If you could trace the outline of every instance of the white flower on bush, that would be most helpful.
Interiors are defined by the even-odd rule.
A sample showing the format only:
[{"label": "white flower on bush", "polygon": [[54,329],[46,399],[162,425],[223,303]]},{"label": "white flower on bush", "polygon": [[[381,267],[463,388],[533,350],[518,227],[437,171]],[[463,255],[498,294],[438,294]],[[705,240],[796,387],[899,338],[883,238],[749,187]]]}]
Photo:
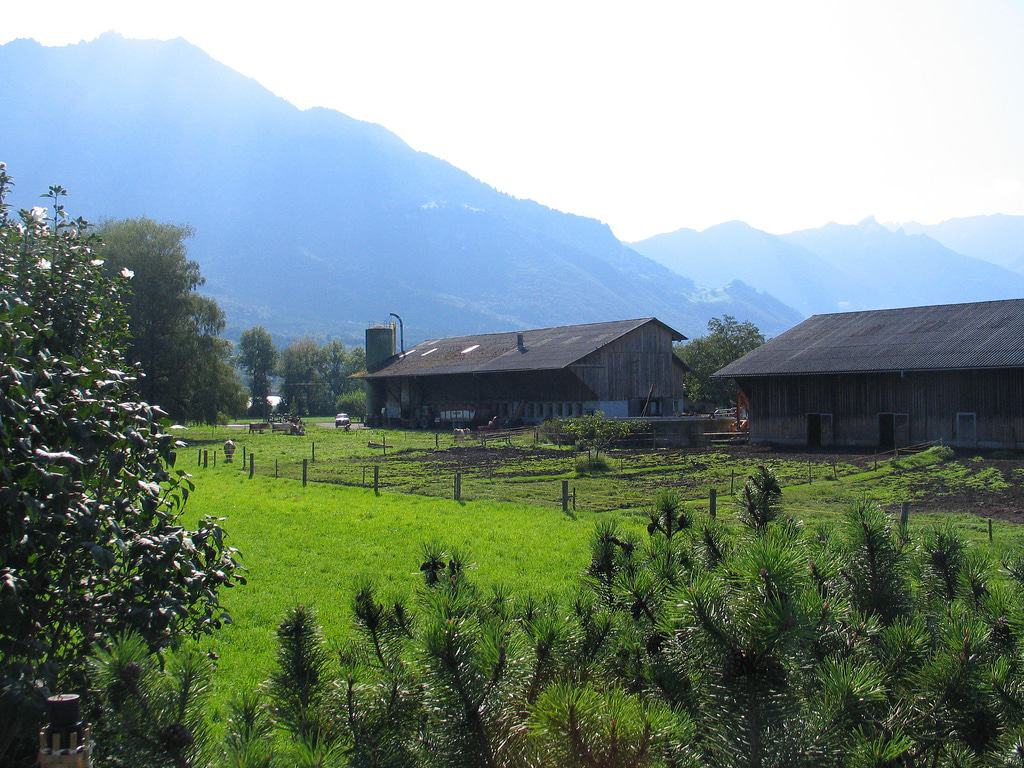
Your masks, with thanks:
[{"label": "white flower on bush", "polygon": [[131,270],[126,267],[120,271],[121,276],[127,279],[131,279],[134,277],[135,273]]},{"label": "white flower on bush", "polygon": [[36,265],[42,270],[49,270],[53,264],[48,260],[40,258]]},{"label": "white flower on bush", "polygon": [[100,259],[94,259],[90,261],[90,265],[98,267],[103,265],[104,264],[104,260]]},{"label": "white flower on bush", "polygon": [[45,224],[47,220],[48,214],[46,207],[36,206],[30,210],[30,215],[37,224]]}]

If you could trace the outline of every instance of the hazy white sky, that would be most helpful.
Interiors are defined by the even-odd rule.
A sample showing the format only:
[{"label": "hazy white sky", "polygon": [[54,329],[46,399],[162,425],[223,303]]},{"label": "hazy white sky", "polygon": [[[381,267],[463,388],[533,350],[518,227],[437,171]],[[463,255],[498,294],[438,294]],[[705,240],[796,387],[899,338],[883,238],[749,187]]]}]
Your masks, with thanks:
[{"label": "hazy white sky", "polygon": [[326,106],[388,127],[416,148],[440,156],[505,192],[608,222],[620,238],[632,240],[685,226],[700,228],[734,218],[776,232],[875,215],[881,220],[937,221],[947,217],[998,212],[1024,214],[1024,0],[740,2],[544,1],[276,2],[53,0],[4,4],[0,19],[0,42],[27,36],[49,45],[76,42],[112,29],[128,37],[185,38],[300,107]]}]

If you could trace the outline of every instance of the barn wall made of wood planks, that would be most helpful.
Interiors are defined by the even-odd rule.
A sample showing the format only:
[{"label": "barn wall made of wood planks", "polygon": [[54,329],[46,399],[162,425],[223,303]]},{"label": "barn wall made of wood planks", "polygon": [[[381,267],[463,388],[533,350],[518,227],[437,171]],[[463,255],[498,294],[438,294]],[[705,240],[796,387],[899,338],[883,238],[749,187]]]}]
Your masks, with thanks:
[{"label": "barn wall made of wood planks", "polygon": [[594,352],[569,368],[596,393],[598,399],[607,401],[642,400],[650,396],[654,399],[682,399],[682,369],[673,363],[673,342],[670,332],[656,323],[648,323]]},{"label": "barn wall made of wood planks", "polygon": [[758,377],[746,378],[737,381],[751,400],[751,438],[759,441],[796,444],[807,444],[807,414],[832,414],[832,444],[840,446],[877,446],[879,442],[879,413],[907,414],[906,428],[897,441],[910,444],[939,440],[952,444],[964,442],[965,435],[957,435],[958,413],[975,413],[976,436],[967,443],[992,448],[1024,448],[1024,368],[1000,370]]}]

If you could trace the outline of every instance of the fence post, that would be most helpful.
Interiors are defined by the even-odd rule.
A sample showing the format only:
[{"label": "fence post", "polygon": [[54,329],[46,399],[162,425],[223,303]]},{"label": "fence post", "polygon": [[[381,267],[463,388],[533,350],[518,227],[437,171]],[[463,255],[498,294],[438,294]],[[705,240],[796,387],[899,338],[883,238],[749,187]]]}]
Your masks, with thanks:
[{"label": "fence post", "polygon": [[910,512],[910,502],[901,502],[900,522],[900,526],[905,530],[908,524]]},{"label": "fence post", "polygon": [[877,452],[875,452],[873,456],[874,459],[873,464],[873,471],[877,471]]},{"label": "fence post", "polygon": [[735,477],[735,470],[731,468],[730,477],[730,494],[735,493],[734,487]]},{"label": "fence post", "polygon": [[569,492],[569,481],[563,479],[561,482],[561,498],[562,512],[568,512]]},{"label": "fence post", "polygon": [[201,466],[202,464],[202,449],[198,449],[197,463],[197,467]]},{"label": "fence post", "polygon": [[316,459],[315,452],[315,441],[311,443],[311,463],[315,463]]},{"label": "fence post", "polygon": [[576,490],[575,486],[573,486],[572,491],[572,505],[573,511],[576,511]]},{"label": "fence post", "polygon": [[715,518],[717,513],[717,489],[713,487],[710,489],[709,500],[709,514],[711,518]]},{"label": "fence post", "polygon": [[215,468],[217,465],[217,458],[218,450],[216,449],[215,448],[214,455],[213,464]]},{"label": "fence post", "polygon": [[435,431],[435,449],[439,449],[439,433]]},{"label": "fence post", "polygon": [[988,536],[989,542],[992,543],[993,541],[993,522],[991,516],[987,520]]},{"label": "fence post", "polygon": [[302,464],[302,484],[304,488],[307,484],[307,459],[303,457]]},{"label": "fence post", "polygon": [[249,454],[249,479],[252,479],[254,474],[254,452]]},{"label": "fence post", "polygon": [[208,450],[203,449],[203,467],[204,469],[208,468]]},{"label": "fence post", "polygon": [[373,483],[374,491],[375,495],[379,495],[379,465],[374,465],[373,478]]},{"label": "fence post", "polygon": [[838,479],[836,461],[834,457],[833,458],[831,463],[832,465],[833,479],[837,481]]},{"label": "fence post", "polygon": [[456,471],[454,479],[454,500],[459,501],[461,500],[461,471]]},{"label": "fence post", "polygon": [[247,461],[246,448],[243,444],[243,460],[241,465],[240,468],[244,470]]},{"label": "fence post", "polygon": [[275,460],[275,479],[279,477],[278,459],[276,457]]}]

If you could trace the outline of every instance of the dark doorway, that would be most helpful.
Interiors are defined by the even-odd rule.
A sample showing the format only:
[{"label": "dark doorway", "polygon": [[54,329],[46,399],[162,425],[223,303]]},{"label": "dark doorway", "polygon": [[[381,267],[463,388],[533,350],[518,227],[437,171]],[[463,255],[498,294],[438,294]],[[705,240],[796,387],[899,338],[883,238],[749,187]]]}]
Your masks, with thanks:
[{"label": "dark doorway", "polygon": [[822,423],[821,414],[807,414],[807,446],[815,448],[821,447],[822,443]]},{"label": "dark doorway", "polygon": [[878,445],[882,448],[895,448],[895,414],[891,413],[879,413],[879,438]]},{"label": "dark doorway", "polygon": [[973,412],[957,412],[956,437],[957,446],[964,447],[977,447],[977,435],[976,414]]}]

